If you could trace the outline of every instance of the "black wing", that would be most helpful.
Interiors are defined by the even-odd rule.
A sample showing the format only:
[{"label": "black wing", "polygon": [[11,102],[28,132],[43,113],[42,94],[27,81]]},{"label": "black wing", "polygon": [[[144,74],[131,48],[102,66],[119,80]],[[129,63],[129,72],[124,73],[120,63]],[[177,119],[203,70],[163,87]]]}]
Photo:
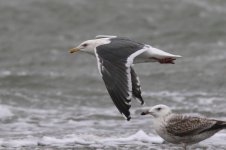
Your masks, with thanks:
[{"label": "black wing", "polygon": [[141,95],[141,88],[139,79],[135,72],[133,68],[131,66],[131,72],[132,86],[132,93],[134,97],[138,99],[141,103],[142,106],[144,103],[144,101]]},{"label": "black wing", "polygon": [[100,66],[102,77],[109,94],[111,97],[114,103],[120,112],[121,113],[125,115],[128,121],[131,118],[129,110],[131,106],[130,101],[131,103],[132,92],[131,87],[129,87],[131,82],[131,78],[128,78],[128,76],[131,76],[128,72],[130,73],[130,68],[126,68],[125,63],[126,62],[121,61],[116,63],[116,62],[113,63],[107,60],[102,59],[101,56],[99,56]]},{"label": "black wing", "polygon": [[[136,77],[136,75],[134,71],[131,67],[134,58],[146,50],[143,49],[144,45],[132,41],[127,39],[119,38],[113,38],[115,39],[111,39],[111,43],[99,46],[96,49],[96,55],[98,62],[98,67],[103,79],[109,94],[111,97],[114,103],[120,112],[120,113],[124,114],[127,119],[128,120],[132,119],[131,118],[129,110],[131,106],[130,101],[131,103],[132,95],[140,99],[140,93],[138,89],[137,91],[138,85],[138,81]],[[131,88],[134,84],[135,88]],[[132,79],[136,80],[132,82]]]}]

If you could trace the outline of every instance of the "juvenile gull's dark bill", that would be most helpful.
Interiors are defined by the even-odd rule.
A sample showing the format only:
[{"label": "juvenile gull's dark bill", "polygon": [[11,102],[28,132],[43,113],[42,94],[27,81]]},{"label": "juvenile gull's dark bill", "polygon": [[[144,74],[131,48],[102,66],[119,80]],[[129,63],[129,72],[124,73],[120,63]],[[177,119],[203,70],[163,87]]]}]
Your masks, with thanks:
[{"label": "juvenile gull's dark bill", "polygon": [[99,35],[94,39],[83,42],[78,47],[70,49],[70,53],[73,53],[79,51],[85,52],[96,56],[97,60],[98,68],[109,94],[120,113],[124,115],[128,121],[131,119],[130,113],[131,101],[132,98],[138,99],[142,104],[144,103],[143,99],[141,95],[141,91],[139,79],[135,72],[133,68],[133,63],[156,62],[163,64],[173,64],[175,59],[181,57],[181,56],[168,53],[148,45],[133,41],[127,38],[123,38],[115,36]]},{"label": "juvenile gull's dark bill", "polygon": [[183,144],[184,148],[186,150],[186,146],[190,144],[194,144],[206,139],[212,136],[219,131],[223,129],[226,129],[226,121],[222,121],[218,120],[205,118],[201,117],[190,116],[181,114],[174,114],[168,106],[164,105],[157,105],[146,111],[141,113],[141,115],[145,115],[149,114],[153,116],[154,118],[153,122],[154,124],[153,126],[156,131],[159,135],[161,137],[168,142],[176,144]]}]

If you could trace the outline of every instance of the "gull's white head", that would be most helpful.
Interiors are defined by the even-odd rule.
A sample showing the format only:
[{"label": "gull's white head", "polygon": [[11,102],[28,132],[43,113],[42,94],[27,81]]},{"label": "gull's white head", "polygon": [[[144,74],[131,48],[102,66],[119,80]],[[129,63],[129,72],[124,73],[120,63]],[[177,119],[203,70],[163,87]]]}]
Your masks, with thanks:
[{"label": "gull's white head", "polygon": [[162,104],[160,104],[155,106],[154,106],[148,110],[144,112],[141,113],[141,115],[145,115],[149,114],[153,116],[155,118],[164,117],[172,113],[171,109],[167,106]]},{"label": "gull's white head", "polygon": [[111,42],[110,41],[109,38],[99,38],[101,39],[97,39],[89,40],[85,41],[78,45],[77,47],[73,48],[70,49],[70,53],[74,53],[80,51],[92,54],[94,54],[94,52],[95,48],[101,45],[107,44]]}]

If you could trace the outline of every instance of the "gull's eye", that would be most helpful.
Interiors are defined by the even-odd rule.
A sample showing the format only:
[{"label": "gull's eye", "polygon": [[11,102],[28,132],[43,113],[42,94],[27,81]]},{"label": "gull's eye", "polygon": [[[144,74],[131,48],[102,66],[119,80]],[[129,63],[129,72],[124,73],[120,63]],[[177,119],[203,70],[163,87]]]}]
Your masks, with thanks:
[{"label": "gull's eye", "polygon": [[88,46],[88,44],[84,43],[86,44],[81,45],[84,47]]},{"label": "gull's eye", "polygon": [[158,111],[159,111],[163,108],[159,107],[155,109],[157,110]]}]

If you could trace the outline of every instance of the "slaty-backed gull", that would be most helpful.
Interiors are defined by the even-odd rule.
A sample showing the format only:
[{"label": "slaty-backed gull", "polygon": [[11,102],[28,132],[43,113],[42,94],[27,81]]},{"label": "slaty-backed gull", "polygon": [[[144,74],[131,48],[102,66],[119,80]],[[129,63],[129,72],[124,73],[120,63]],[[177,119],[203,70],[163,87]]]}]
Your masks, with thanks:
[{"label": "slaty-backed gull", "polygon": [[134,98],[138,99],[142,104],[144,103],[143,99],[141,95],[141,91],[139,79],[135,72],[133,68],[133,63],[158,62],[164,64],[173,64],[175,59],[181,57],[181,56],[168,53],[148,45],[133,41],[127,38],[123,38],[115,36],[99,35],[94,39],[85,41],[81,43],[78,47],[70,49],[70,52],[73,53],[79,51],[85,52],[96,56],[99,72],[103,79],[109,94],[111,97],[114,103],[122,115],[123,114],[128,121],[131,118],[129,110],[131,106],[131,99]]},{"label": "slaty-backed gull", "polygon": [[171,109],[168,106],[164,105],[157,105],[153,107],[146,111],[141,113],[141,115],[145,115],[149,114],[153,116],[154,118],[153,122],[153,126],[156,131],[159,135],[161,137],[168,142],[176,144],[183,144],[184,148],[186,150],[186,146],[190,144],[194,144],[206,139],[212,136],[219,131],[223,129],[226,129],[226,121],[222,121],[218,120],[205,118],[203,117],[191,116],[182,114],[178,114],[172,113]]}]

